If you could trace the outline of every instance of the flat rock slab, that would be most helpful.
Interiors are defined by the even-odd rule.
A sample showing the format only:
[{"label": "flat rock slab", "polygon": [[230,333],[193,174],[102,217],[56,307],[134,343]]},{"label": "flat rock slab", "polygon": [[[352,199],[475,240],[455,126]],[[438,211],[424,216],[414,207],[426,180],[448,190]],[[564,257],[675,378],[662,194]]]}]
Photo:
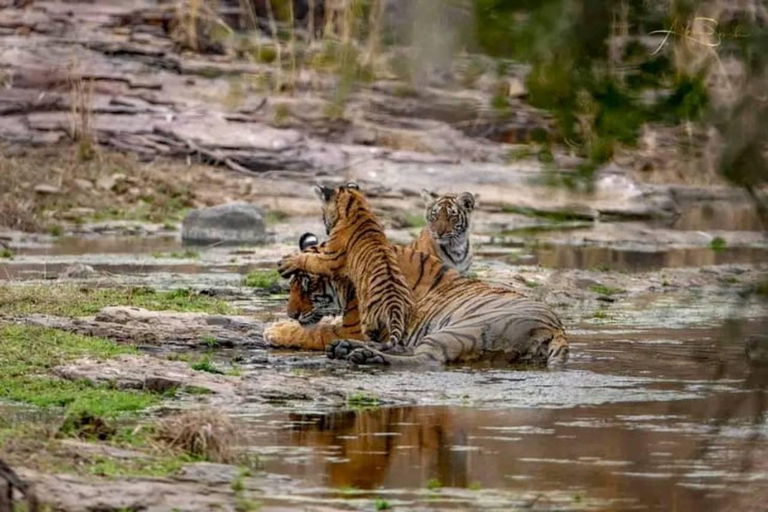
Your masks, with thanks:
[{"label": "flat rock slab", "polygon": [[215,394],[234,397],[239,380],[216,374],[192,370],[187,363],[156,358],[146,355],[137,356],[131,355],[122,355],[110,360],[100,361],[84,358],[70,365],[57,367],[54,372],[59,376],[68,380],[86,380],[95,384],[107,384],[122,389],[139,389],[162,393],[174,388],[201,388]]},{"label": "flat rock slab", "polygon": [[141,308],[121,306],[103,308],[95,317],[69,318],[46,315],[31,315],[21,320],[25,323],[45,327],[56,328],[80,334],[105,338],[124,343],[175,346],[202,347],[214,344],[221,347],[267,347],[262,335],[264,323],[247,317],[160,311],[149,311]]},{"label": "flat rock slab", "polygon": [[348,396],[355,393],[357,388],[353,386],[338,386],[335,380],[331,387],[320,385],[304,376],[277,372],[268,368],[251,371],[244,377],[217,374],[193,370],[188,363],[163,359],[147,355],[135,355],[125,354],[109,360],[81,359],[71,364],[57,367],[53,371],[59,377],[70,380],[86,380],[96,384],[108,385],[121,389],[140,389],[160,393],[173,389],[195,388],[208,390],[209,394],[199,396],[200,401],[232,412],[241,411],[244,404],[258,404],[293,401],[304,401],[323,406],[335,407],[345,404]]},{"label": "flat rock slab", "polygon": [[227,486],[222,485],[214,486],[193,482],[170,479],[154,479],[146,478],[111,480],[79,477],[74,475],[52,474],[45,474],[22,468],[18,471],[24,480],[33,483],[39,500],[55,510],[65,510],[71,512],[97,510],[133,510],[154,511],[183,510],[192,512],[213,510],[230,511],[236,510],[234,492]]},{"label": "flat rock slab", "polygon": [[184,219],[182,227],[182,239],[187,242],[208,244],[219,243],[243,244],[262,243],[267,240],[265,216],[264,211],[258,206],[245,203],[232,203],[201,209],[191,211]]}]

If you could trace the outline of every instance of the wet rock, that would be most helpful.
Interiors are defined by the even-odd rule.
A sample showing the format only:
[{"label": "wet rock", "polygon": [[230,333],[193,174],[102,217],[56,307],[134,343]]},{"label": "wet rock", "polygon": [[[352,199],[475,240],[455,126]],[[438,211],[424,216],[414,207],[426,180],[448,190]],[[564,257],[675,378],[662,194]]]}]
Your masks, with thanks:
[{"label": "wet rock", "polygon": [[263,243],[267,240],[265,216],[264,211],[258,206],[245,203],[230,203],[209,208],[191,211],[185,218],[182,225],[182,240],[197,243]]},{"label": "wet rock", "polygon": [[56,510],[78,511],[97,510],[181,510],[192,512],[208,511],[215,508],[224,511],[235,511],[233,494],[229,486],[213,487],[192,482],[182,482],[171,479],[152,479],[148,478],[134,479],[104,480],[59,474],[46,474],[20,468],[20,473],[24,479],[33,483],[40,501]]},{"label": "wet rock", "polygon": [[755,335],[747,339],[745,348],[748,359],[753,364],[760,365],[764,365],[768,364],[768,335]]},{"label": "wet rock", "polygon": [[141,389],[161,393],[173,388],[196,388],[205,389],[214,394],[230,396],[235,396],[238,379],[199,371],[192,370],[188,364],[183,362],[165,360],[148,356],[121,355],[112,360],[102,361],[87,359],[78,360],[74,364],[57,367],[54,371],[59,377],[74,381],[85,380],[95,384],[103,384],[122,389]]},{"label": "wet rock", "polygon": [[[116,306],[102,309],[95,317],[67,318],[43,315],[33,315],[24,319],[25,323],[56,328],[87,335],[102,337],[121,342],[137,344],[187,346],[207,346],[215,339],[217,346],[226,347],[242,346],[257,347],[267,347],[262,336],[263,322],[245,317],[227,317],[225,322],[220,315],[209,315],[202,313],[157,312],[133,307]],[[216,319],[209,323],[211,317]]]},{"label": "wet rock", "polygon": [[93,267],[80,263],[76,263],[66,268],[59,276],[60,279],[82,279],[92,277],[98,274]]}]

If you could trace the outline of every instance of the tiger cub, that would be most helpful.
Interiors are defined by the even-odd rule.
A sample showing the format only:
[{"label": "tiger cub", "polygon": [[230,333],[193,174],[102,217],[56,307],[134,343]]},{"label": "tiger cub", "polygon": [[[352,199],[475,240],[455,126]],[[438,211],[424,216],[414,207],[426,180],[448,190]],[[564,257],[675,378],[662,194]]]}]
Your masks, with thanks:
[{"label": "tiger cub", "polygon": [[336,189],[319,186],[314,189],[322,202],[323,220],[329,237],[316,253],[303,252],[284,257],[280,262],[278,270],[283,277],[289,277],[299,271],[336,279],[348,279],[354,289],[359,302],[361,330],[367,340],[387,344],[390,348],[401,344],[413,306],[413,296],[402,274],[393,249],[386,237],[382,226],[372,212],[367,201],[355,183],[349,183]]},{"label": "tiger cub", "polygon": [[[569,347],[563,327],[557,315],[545,304],[529,299],[514,291],[465,278],[432,256],[402,247],[395,247],[394,251],[417,303],[404,342],[405,352],[401,354],[384,353],[362,343],[360,314],[354,288],[347,280],[303,273],[296,273],[291,280],[288,315],[300,322],[284,321],[271,325],[264,332],[265,339],[274,346],[320,350],[325,349],[330,358],[347,359],[357,364],[434,365],[481,360],[505,364],[530,362],[554,368],[562,366],[569,358]],[[300,249],[308,254],[323,251],[314,235],[306,234],[300,238]],[[323,316],[342,314],[335,322],[319,322]]]},{"label": "tiger cub", "polygon": [[421,232],[419,236],[410,246],[414,250],[427,253],[438,258],[445,264],[463,274],[467,273],[472,263],[472,251],[469,234],[471,221],[471,214],[475,206],[475,197],[469,191],[458,195],[449,194],[441,196],[423,189],[421,194],[426,206],[425,216],[428,223]]}]

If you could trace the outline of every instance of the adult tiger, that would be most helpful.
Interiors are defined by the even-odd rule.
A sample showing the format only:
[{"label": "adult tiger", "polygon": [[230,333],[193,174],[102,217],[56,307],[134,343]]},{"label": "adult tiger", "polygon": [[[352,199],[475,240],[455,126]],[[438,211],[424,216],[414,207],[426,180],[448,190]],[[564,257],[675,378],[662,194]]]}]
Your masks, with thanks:
[{"label": "adult tiger", "polygon": [[438,258],[449,267],[458,271],[462,274],[466,274],[472,263],[472,253],[469,235],[470,228],[471,214],[475,206],[475,198],[469,191],[458,195],[449,194],[441,195],[423,189],[421,194],[426,206],[425,216],[427,223],[418,237],[410,246],[414,250],[430,254]]},{"label": "adult tiger", "polygon": [[[300,322],[280,322],[269,327],[263,335],[274,346],[325,350],[332,359],[345,358],[357,364],[430,365],[483,360],[507,364],[528,362],[553,367],[561,366],[568,360],[569,346],[561,322],[552,310],[544,304],[527,298],[512,290],[465,278],[430,255],[402,247],[394,247],[395,255],[416,301],[415,309],[404,340],[406,354],[385,353],[361,342],[362,338],[355,287],[347,280],[303,273],[296,273],[291,281],[288,315]],[[313,234],[304,234],[300,240],[300,249],[306,254],[321,253],[324,249]],[[322,316],[343,314],[336,322],[319,323]]]},{"label": "adult tiger", "polygon": [[347,279],[357,292],[359,299],[360,328],[366,340],[385,343],[391,347],[400,345],[413,307],[413,296],[403,276],[392,247],[386,237],[382,226],[371,210],[367,201],[354,182],[334,189],[317,185],[315,190],[322,203],[323,219],[329,238],[320,249],[312,253],[304,252],[287,256],[280,261],[278,270],[284,278],[301,271],[324,276],[337,280]]}]

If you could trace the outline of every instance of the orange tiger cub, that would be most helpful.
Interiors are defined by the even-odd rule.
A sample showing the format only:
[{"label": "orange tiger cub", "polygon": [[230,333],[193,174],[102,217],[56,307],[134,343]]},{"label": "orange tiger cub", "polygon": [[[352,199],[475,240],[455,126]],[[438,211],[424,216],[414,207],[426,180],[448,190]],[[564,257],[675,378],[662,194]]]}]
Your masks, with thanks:
[{"label": "orange tiger cub", "polygon": [[366,340],[387,344],[391,347],[401,344],[414,304],[412,292],[403,276],[393,249],[385,235],[383,227],[373,213],[367,201],[355,183],[349,183],[336,189],[319,186],[314,189],[322,202],[323,219],[329,239],[313,253],[303,252],[284,257],[279,264],[278,270],[284,278],[300,272],[324,276],[334,279],[347,279],[354,288],[359,304],[361,329]]},{"label": "orange tiger cub", "polygon": [[411,249],[429,254],[438,258],[445,264],[463,274],[467,273],[472,263],[472,253],[469,234],[471,222],[471,214],[475,206],[475,197],[469,191],[458,195],[446,194],[441,196],[423,189],[422,194],[426,208],[425,215],[427,223],[416,240],[410,245]]}]

